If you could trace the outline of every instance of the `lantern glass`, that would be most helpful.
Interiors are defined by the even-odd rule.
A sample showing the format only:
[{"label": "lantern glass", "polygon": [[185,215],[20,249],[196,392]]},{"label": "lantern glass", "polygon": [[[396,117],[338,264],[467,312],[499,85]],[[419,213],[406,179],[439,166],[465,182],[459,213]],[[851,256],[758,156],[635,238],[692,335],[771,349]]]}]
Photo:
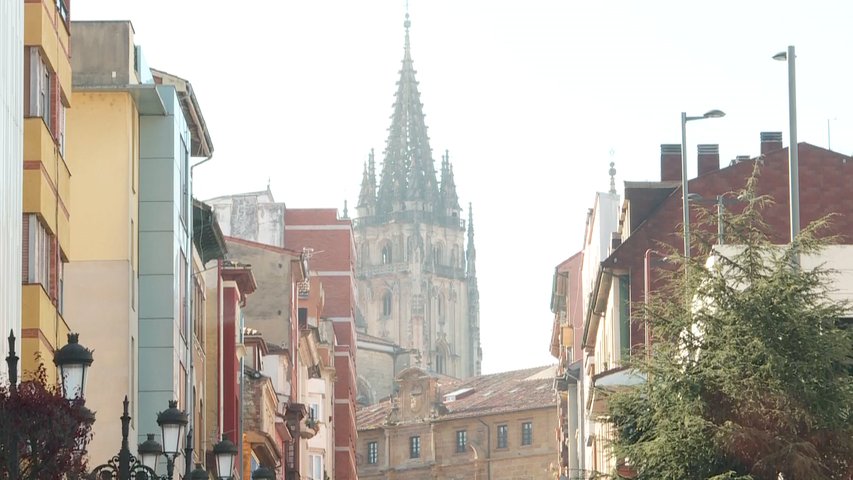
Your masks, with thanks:
[{"label": "lantern glass", "polygon": [[235,458],[236,457],[235,453],[230,452],[216,453],[216,460],[217,474],[218,478],[223,480],[231,477]]},{"label": "lantern glass", "polygon": [[86,382],[87,365],[83,363],[77,363],[75,364],[66,364],[60,365],[62,380],[62,385],[64,396],[67,400],[73,400],[77,398],[84,398]]},{"label": "lantern glass", "polygon": [[184,425],[176,423],[175,424],[163,423],[161,427],[164,451],[167,455],[177,455],[181,450],[181,440],[183,436]]}]

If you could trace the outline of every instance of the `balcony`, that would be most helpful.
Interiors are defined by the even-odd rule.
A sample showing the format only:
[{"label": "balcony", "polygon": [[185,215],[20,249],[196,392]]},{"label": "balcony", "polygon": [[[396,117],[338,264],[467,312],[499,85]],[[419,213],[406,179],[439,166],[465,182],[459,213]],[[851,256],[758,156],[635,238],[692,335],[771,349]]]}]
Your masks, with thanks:
[{"label": "balcony", "polygon": [[358,273],[357,275],[359,279],[365,279],[383,275],[386,275],[400,273],[408,273],[410,270],[409,264],[400,262],[402,263],[397,263],[377,265],[363,266],[358,269]]}]

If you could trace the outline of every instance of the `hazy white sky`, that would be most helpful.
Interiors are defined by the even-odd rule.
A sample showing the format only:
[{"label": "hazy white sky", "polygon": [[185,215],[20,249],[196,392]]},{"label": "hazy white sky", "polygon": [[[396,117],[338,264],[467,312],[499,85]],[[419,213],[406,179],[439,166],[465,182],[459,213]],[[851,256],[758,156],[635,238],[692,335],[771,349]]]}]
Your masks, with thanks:
[{"label": "hazy white sky", "polygon": [[[581,248],[586,210],[591,206],[595,192],[609,189],[608,163],[615,160],[619,191],[624,180],[659,180],[659,144],[680,142],[680,111],[697,116],[712,108],[726,111],[727,117],[689,124],[689,172],[695,176],[696,143],[719,143],[723,165],[739,154],[758,154],[760,131],[783,131],[787,146],[787,66],[770,58],[790,45],[797,46],[799,140],[826,147],[830,130],[833,149],[849,154],[853,148],[853,90],[850,86],[853,4],[847,1],[688,1],[452,0],[410,0],[412,48],[435,160],[449,148],[461,201],[474,205],[485,373],[553,363],[548,351],[552,318],[549,306],[553,267]],[[204,0],[74,0],[72,19],[132,20],[149,65],[191,80],[216,147],[214,159],[196,170],[195,195],[199,198],[264,189],[269,181],[276,199],[295,207],[355,207],[364,163],[371,147],[383,151],[403,47],[404,0],[261,0],[241,3]]]}]

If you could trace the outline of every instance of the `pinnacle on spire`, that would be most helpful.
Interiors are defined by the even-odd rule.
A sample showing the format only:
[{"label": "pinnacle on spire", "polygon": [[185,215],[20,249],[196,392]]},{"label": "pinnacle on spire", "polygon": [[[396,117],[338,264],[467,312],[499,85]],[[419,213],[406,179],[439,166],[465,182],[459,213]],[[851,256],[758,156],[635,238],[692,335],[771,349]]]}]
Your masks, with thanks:
[{"label": "pinnacle on spire", "polygon": [[609,176],[610,174],[610,188],[609,193],[611,194],[615,194],[617,193],[615,185],[615,177],[616,173],[615,164],[612,160],[610,163]]},{"label": "pinnacle on spire", "polygon": [[357,209],[367,209],[367,213],[372,211],[376,205],[376,184],[373,149],[371,149],[368,161],[364,163],[363,176]]},{"label": "pinnacle on spire", "polygon": [[467,264],[467,274],[468,278],[473,278],[476,282],[476,268],[475,264],[476,260],[476,252],[474,244],[474,226],[472,205],[469,201],[469,209],[467,229],[468,242],[466,250]]},{"label": "pinnacle on spire", "polygon": [[445,150],[442,160],[441,187],[440,190],[442,206],[448,211],[449,216],[453,210],[459,212],[461,209],[459,205],[454,176],[453,167],[449,159],[449,151]]}]

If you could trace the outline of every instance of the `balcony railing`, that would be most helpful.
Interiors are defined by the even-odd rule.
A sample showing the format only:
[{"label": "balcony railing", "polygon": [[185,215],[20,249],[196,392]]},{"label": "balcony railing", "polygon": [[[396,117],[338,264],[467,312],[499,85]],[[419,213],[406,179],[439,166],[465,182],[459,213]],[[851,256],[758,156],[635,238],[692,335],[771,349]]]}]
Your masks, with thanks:
[{"label": "balcony railing", "polygon": [[377,265],[373,265],[363,266],[358,269],[358,277],[363,279],[381,275],[409,272],[410,269],[408,263],[397,263]]}]

